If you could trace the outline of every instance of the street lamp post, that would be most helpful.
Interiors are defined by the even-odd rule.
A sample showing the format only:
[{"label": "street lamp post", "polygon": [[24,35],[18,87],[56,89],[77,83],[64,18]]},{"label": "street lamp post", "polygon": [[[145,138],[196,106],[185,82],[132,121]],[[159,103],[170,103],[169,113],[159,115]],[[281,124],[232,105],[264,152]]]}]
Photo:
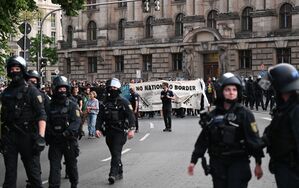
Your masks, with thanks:
[{"label": "street lamp post", "polygon": [[42,48],[43,44],[43,29],[42,31],[44,22],[46,19],[46,18],[54,12],[62,10],[61,8],[57,9],[51,11],[47,14],[44,17],[41,22],[40,29],[40,38],[39,55],[37,65],[37,71],[40,71],[40,64],[43,57],[43,46]]}]

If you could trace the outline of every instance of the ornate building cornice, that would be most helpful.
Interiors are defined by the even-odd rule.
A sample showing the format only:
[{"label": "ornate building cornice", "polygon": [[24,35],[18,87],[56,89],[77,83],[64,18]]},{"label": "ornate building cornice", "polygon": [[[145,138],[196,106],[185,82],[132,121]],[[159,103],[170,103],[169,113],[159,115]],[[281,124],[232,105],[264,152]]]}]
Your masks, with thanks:
[{"label": "ornate building cornice", "polygon": [[292,12],[292,14],[299,14],[299,6],[295,6]]},{"label": "ornate building cornice", "polygon": [[240,19],[240,17],[238,13],[239,12],[229,12],[227,13],[219,13],[216,18],[216,20],[229,20]]},{"label": "ornate building cornice", "polygon": [[124,27],[127,28],[133,28],[140,27],[144,27],[143,21],[130,21],[126,22],[126,23]]},{"label": "ornate building cornice", "polygon": [[155,19],[153,24],[154,26],[165,25],[173,25],[174,24],[172,18],[162,18],[158,19]]},{"label": "ornate building cornice", "polygon": [[203,15],[195,15],[193,16],[185,16],[183,19],[183,23],[188,23],[201,22],[205,22],[205,19]]},{"label": "ornate building cornice", "polygon": [[254,12],[251,13],[251,16],[254,17],[266,17],[277,16],[276,10],[274,9],[268,9],[264,10],[258,10]]}]

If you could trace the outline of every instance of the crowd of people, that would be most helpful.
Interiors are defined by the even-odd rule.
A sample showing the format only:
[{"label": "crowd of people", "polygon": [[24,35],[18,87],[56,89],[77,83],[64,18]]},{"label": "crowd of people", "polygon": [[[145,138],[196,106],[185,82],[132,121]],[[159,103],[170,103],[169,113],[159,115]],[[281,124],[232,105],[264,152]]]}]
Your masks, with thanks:
[{"label": "crowd of people", "polygon": [[[142,117],[139,111],[139,96],[133,88],[129,89],[130,95],[128,100],[121,96],[121,82],[116,78],[92,83],[73,81],[69,82],[65,76],[56,76],[52,83],[47,83],[44,87],[40,87],[40,74],[36,71],[27,71],[27,63],[22,57],[12,56],[7,61],[6,69],[7,75],[11,80],[6,86],[2,86],[1,99],[1,118],[0,151],[4,155],[5,177],[3,188],[16,188],[18,156],[20,153],[28,179],[27,187],[37,188],[42,187],[41,174],[40,155],[46,145],[49,145],[48,158],[50,163],[49,188],[56,188],[60,187],[62,157],[65,161],[66,171],[72,188],[78,187],[79,178],[77,158],[80,154],[78,140],[85,136],[83,125],[86,120],[88,128],[88,139],[104,136],[111,155],[111,160],[108,181],[111,185],[123,178],[122,149],[127,140],[133,138],[135,133],[139,131],[138,118]],[[200,115],[201,132],[195,144],[188,170],[189,175],[193,175],[195,166],[200,158],[206,175],[211,174],[214,188],[246,188],[251,178],[250,157],[255,157],[255,164],[254,174],[259,179],[263,177],[262,159],[265,155],[262,149],[266,147],[270,157],[269,170],[274,174],[278,188],[296,188],[299,184],[299,129],[297,125],[299,109],[299,73],[293,65],[283,63],[270,67],[263,81],[269,84],[261,84],[259,76],[254,82],[252,77],[242,79],[242,78],[229,72],[222,75],[219,79],[209,78],[206,84],[206,92],[208,99],[214,108],[198,111],[190,111]],[[172,113],[182,118],[191,109],[172,109],[172,103],[175,99],[175,93],[169,89],[168,83],[164,82],[160,97],[162,105],[161,113],[163,117],[165,126],[164,132],[172,132]],[[273,118],[270,125],[266,127],[263,136],[259,135],[258,127],[252,109],[262,107],[262,110],[267,110],[267,102],[263,104],[263,99],[270,91],[269,100]],[[209,153],[209,165],[205,158],[205,153]],[[149,116],[153,116],[154,112],[148,112]]]},{"label": "crowd of people", "polygon": [[[274,90],[271,86],[268,90],[264,90],[259,84],[259,83],[262,78],[259,74],[254,81],[253,76],[244,77],[240,77],[242,86],[242,91],[241,89],[242,97],[242,103],[251,110],[254,110],[259,111],[257,110],[267,111],[269,108],[270,112],[274,107],[275,105]],[[214,77],[209,77],[207,81],[206,82],[206,95],[210,104],[213,105],[217,97],[216,95],[217,85],[216,86],[217,79]]]}]

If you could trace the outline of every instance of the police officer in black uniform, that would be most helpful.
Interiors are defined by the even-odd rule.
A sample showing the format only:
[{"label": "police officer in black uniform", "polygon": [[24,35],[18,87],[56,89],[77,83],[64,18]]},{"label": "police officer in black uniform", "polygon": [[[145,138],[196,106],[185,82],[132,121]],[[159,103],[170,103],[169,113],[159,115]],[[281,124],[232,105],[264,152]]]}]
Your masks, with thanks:
[{"label": "police officer in black uniform", "polygon": [[78,177],[77,158],[79,155],[79,148],[77,138],[81,119],[78,105],[72,100],[67,97],[70,95],[70,86],[68,82],[66,77],[62,76],[57,76],[53,81],[52,87],[53,91],[53,95],[48,113],[48,126],[46,136],[46,140],[49,145],[49,151],[48,155],[50,163],[49,188],[60,188],[61,168],[61,164],[62,156],[64,156],[66,167],[71,185],[71,188],[76,188],[78,183]]},{"label": "police officer in black uniform", "polygon": [[267,151],[270,156],[270,161],[269,168],[270,172],[274,174],[277,185],[278,188],[299,188],[299,128],[298,124],[299,120],[299,98],[298,94],[299,88],[299,74],[295,67],[289,64],[281,63],[268,69],[268,79],[271,83],[272,86],[275,91],[275,98],[277,106],[273,109],[272,120],[269,126],[265,130],[263,138],[267,144]]},{"label": "police officer in black uniform", "polygon": [[46,113],[44,107],[43,98],[37,88],[29,84],[27,84],[24,78],[26,74],[26,62],[22,57],[16,56],[12,56],[7,61],[6,67],[8,77],[11,78],[11,82],[7,88],[3,91],[2,98],[1,119],[2,123],[1,128],[1,136],[4,147],[4,152],[3,152],[6,171],[5,172],[5,178],[3,188],[16,188],[18,154],[20,153],[26,172],[29,183],[28,187],[42,187],[41,177],[40,160],[39,161],[40,152],[45,148],[45,142],[44,138],[46,126]]},{"label": "police officer in black uniform", "polygon": [[167,82],[163,82],[162,85],[163,89],[161,92],[160,98],[162,101],[162,109],[163,117],[165,125],[165,129],[163,129],[163,132],[171,132],[172,130],[172,122],[171,118],[172,110],[172,100],[176,99],[173,93],[169,88],[169,84]]},{"label": "police officer in black uniform", "polygon": [[[40,90],[41,88],[41,77],[39,73],[37,72],[39,71],[33,70],[29,70],[27,73],[25,78],[27,82],[33,85]],[[44,100],[44,105],[46,110],[46,112],[49,107],[50,99],[51,101],[50,97],[43,92],[41,91],[42,96]]]},{"label": "police officer in black uniform", "polygon": [[[189,167],[188,168],[188,173],[193,176],[194,167],[198,160],[198,158],[202,158],[202,164],[206,174],[211,173],[213,181],[214,188],[246,188],[251,177],[250,162],[249,158],[252,154],[256,160],[255,174],[258,179],[262,176],[261,159],[263,157],[263,153],[262,149],[263,143],[258,133],[255,119],[251,111],[244,107],[240,102],[242,87],[241,89],[242,83],[238,77],[231,73],[225,73],[217,82],[219,90],[217,91],[216,108],[208,114],[209,113],[201,113],[201,118],[200,123],[203,128],[196,142]],[[207,149],[210,157],[210,166],[206,164],[204,155]]]},{"label": "police officer in black uniform", "polygon": [[106,82],[107,96],[103,103],[100,107],[99,113],[97,118],[96,131],[96,137],[100,137],[102,135],[106,135],[106,144],[107,144],[111,154],[111,166],[108,180],[110,184],[114,184],[115,180],[122,179],[123,177],[123,166],[121,160],[121,155],[122,149],[127,139],[133,138],[134,134],[135,120],[134,116],[130,102],[120,96],[120,89],[121,85],[120,81],[116,78],[112,78]]},{"label": "police officer in black uniform", "polygon": [[255,103],[256,109],[258,112],[258,108],[261,104],[262,109],[265,110],[265,107],[263,97],[264,92],[260,85],[258,84],[261,79],[261,77],[262,76],[258,75],[256,81],[254,82],[255,98]]},{"label": "police officer in black uniform", "polygon": [[138,133],[139,129],[139,124],[138,120],[139,114],[139,95],[135,90],[134,88],[131,88],[129,89],[130,93],[130,97],[129,99],[130,103],[132,106],[135,117],[135,132]]}]

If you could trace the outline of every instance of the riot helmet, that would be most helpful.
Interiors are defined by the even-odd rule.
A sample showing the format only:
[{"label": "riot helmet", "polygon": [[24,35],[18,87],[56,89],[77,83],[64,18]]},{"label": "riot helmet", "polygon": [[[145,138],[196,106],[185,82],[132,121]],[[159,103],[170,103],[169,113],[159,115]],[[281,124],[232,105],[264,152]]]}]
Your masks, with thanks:
[{"label": "riot helmet", "polygon": [[[12,79],[13,82],[16,81],[22,80],[26,74],[27,67],[27,63],[26,63],[25,59],[19,56],[12,56],[6,60],[6,66],[7,76]],[[20,67],[21,71],[19,72],[11,72],[11,68],[13,67]]]},{"label": "riot helmet", "polygon": [[115,88],[120,89],[121,85],[120,81],[118,80],[120,79],[114,78],[107,80],[106,83],[106,88],[109,89],[109,87],[117,87]]},{"label": "riot helmet", "polygon": [[216,83],[215,88],[216,86],[216,96],[217,94],[216,103],[218,104],[222,104],[225,100],[224,96],[223,95],[223,91],[225,86],[230,85],[235,85],[237,88],[238,95],[237,97],[237,101],[240,102],[242,98],[242,90],[244,85],[241,79],[242,78],[237,77],[237,76],[230,72],[223,74],[218,80]]},{"label": "riot helmet", "polygon": [[282,63],[280,64],[279,64],[269,68],[268,73],[268,77],[271,84],[276,91],[280,93],[288,92],[292,91],[299,90],[299,74],[296,68],[290,64]]},{"label": "riot helmet", "polygon": [[110,79],[106,81],[106,86],[107,96],[113,98],[114,98],[118,97],[121,92],[120,90],[121,86],[121,84],[119,80],[120,79],[114,78]]},{"label": "riot helmet", "polygon": [[39,88],[40,87],[40,83],[41,77],[39,73],[37,72],[39,71],[34,70],[30,70],[27,72],[26,79],[28,81],[30,81],[31,78],[35,78],[37,81],[37,83],[33,83],[32,81],[32,85],[33,84],[37,87]]},{"label": "riot helmet", "polygon": [[[52,85],[53,97],[60,99],[64,99],[68,96],[70,95],[70,85],[66,77],[62,76],[56,76],[58,77],[54,78]],[[58,90],[62,87],[65,87],[66,89],[67,90],[62,92]]]}]

